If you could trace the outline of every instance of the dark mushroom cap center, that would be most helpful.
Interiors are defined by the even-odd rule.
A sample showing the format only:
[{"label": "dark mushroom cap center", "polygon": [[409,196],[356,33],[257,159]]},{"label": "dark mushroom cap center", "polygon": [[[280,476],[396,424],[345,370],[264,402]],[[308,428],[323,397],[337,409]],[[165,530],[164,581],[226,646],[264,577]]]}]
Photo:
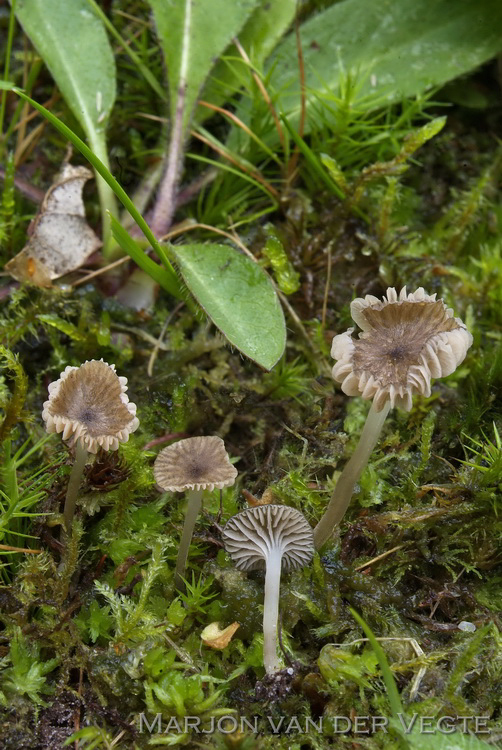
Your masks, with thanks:
[{"label": "dark mushroom cap center", "polygon": [[380,309],[371,306],[361,311],[371,328],[364,332],[358,340],[354,341],[355,350],[353,355],[354,369],[356,373],[369,372],[382,385],[406,386],[409,368],[422,364],[422,355],[426,347],[438,334],[458,329],[459,325],[454,318],[449,316],[442,301],[406,302],[385,305]]},{"label": "dark mushroom cap center", "polygon": [[52,416],[63,417],[79,423],[85,427],[88,435],[92,437],[99,437],[105,435],[114,435],[126,428],[134,417],[123,402],[121,398],[122,391],[119,379],[115,372],[103,362],[97,361],[92,361],[83,364],[77,369],[70,372],[63,381],[56,396],[50,402],[49,411]]},{"label": "dark mushroom cap center", "polygon": [[155,462],[154,473],[158,486],[170,491],[182,491],[194,485],[198,485],[202,488],[216,486],[228,486],[234,483],[237,472],[230,462],[222,439],[216,436],[198,436],[181,440],[162,450]]}]

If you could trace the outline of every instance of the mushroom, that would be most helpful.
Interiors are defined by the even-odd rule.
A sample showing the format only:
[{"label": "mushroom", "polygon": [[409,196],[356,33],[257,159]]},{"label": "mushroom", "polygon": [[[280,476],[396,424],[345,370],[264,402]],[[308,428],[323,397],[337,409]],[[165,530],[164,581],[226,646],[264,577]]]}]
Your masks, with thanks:
[{"label": "mushroom", "polygon": [[181,440],[163,449],[156,458],[154,466],[154,475],[158,486],[164,491],[179,492],[187,491],[188,501],[180,544],[178,551],[175,573],[175,584],[179,589],[183,584],[189,548],[192,539],[194,527],[202,504],[202,492],[207,489],[211,491],[215,488],[221,489],[234,484],[237,474],[235,467],[231,464],[222,439],[216,436],[199,436]]},{"label": "mushroom", "polygon": [[390,409],[397,405],[408,412],[412,406],[412,396],[417,393],[428,397],[431,393],[431,379],[450,375],[464,359],[473,339],[464,324],[441,299],[436,300],[436,294],[428,295],[422,287],[407,295],[405,286],[398,295],[394,288],[388,288],[382,301],[371,295],[356,299],[351,304],[351,316],[362,331],[357,339],[352,338],[353,328],[333,338],[331,355],[337,361],[332,370],[333,378],[341,383],[342,390],[348,395],[372,399],[372,404],[357,447],[342,472],[326,511],[314,530],[315,545],[318,550],[330,537],[335,527],[341,520],[349,504],[356,484],[378,439],[385,419]]},{"label": "mushroom", "polygon": [[136,405],[128,400],[126,378],[117,376],[114,364],[110,365],[102,360],[90,360],[77,367],[67,366],[58,379],[48,386],[49,398],[43,405],[42,417],[46,424],[47,433],[62,432],[62,439],[75,449],[75,459],[71,472],[64,507],[64,527],[67,535],[70,536],[78,491],[89,452],[94,455],[100,447],[109,450],[117,450],[120,442],[127,442],[130,433],[136,430],[139,424],[136,414]]},{"label": "mushroom", "polygon": [[251,570],[266,567],[263,622],[264,646],[263,656],[266,673],[271,674],[280,670],[281,666],[277,653],[277,627],[279,604],[281,569],[282,565],[287,570],[303,567],[311,561],[314,551],[314,546],[312,529],[301,512],[286,505],[269,504],[249,508],[233,516],[227,523],[223,531],[223,539],[226,549],[240,570]]}]

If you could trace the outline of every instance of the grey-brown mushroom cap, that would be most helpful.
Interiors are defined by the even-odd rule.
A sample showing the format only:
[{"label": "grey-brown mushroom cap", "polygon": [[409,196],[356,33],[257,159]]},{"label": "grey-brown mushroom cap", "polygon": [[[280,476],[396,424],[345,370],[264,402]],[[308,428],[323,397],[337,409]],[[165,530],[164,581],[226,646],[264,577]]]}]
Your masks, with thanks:
[{"label": "grey-brown mushroom cap", "polygon": [[331,355],[337,362],[332,370],[333,378],[341,383],[343,392],[350,396],[361,396],[366,399],[372,399],[376,411],[381,411],[386,403],[390,402],[391,407],[398,406],[409,411],[412,407],[413,394],[431,396],[431,379],[444,377],[452,373],[464,359],[473,339],[465,325],[442,300],[436,300],[436,295],[427,295],[422,287],[407,295],[405,286],[399,294],[392,288],[387,289],[386,295],[381,301],[371,295],[356,299],[351,304],[351,316],[362,330],[357,339],[352,338],[353,328],[334,337]]},{"label": "grey-brown mushroom cap", "polygon": [[286,570],[303,567],[311,561],[314,553],[314,542],[312,529],[301,512],[288,506],[275,504],[268,504],[247,509],[230,518],[225,527],[222,536],[225,547],[239,569],[244,570],[251,570],[264,567],[269,553],[274,548],[280,547],[282,553],[282,565]]},{"label": "grey-brown mushroom cap", "polygon": [[77,367],[69,366],[60,374],[60,378],[48,385],[49,399],[44,402],[42,416],[48,432],[62,432],[63,439],[73,446],[78,440],[86,450],[95,454],[99,447],[109,450],[117,450],[120,442],[127,442],[130,433],[137,429],[139,421],[136,415],[136,405],[129,401],[127,394],[127,379],[116,374],[114,364],[110,365],[102,360],[90,360]]},{"label": "grey-brown mushroom cap", "polygon": [[212,490],[216,488],[220,489],[234,484],[238,472],[230,461],[223,440],[216,436],[200,436],[181,440],[163,449],[156,458],[154,465],[154,474],[157,484],[162,490],[169,491],[201,490],[205,489]]}]

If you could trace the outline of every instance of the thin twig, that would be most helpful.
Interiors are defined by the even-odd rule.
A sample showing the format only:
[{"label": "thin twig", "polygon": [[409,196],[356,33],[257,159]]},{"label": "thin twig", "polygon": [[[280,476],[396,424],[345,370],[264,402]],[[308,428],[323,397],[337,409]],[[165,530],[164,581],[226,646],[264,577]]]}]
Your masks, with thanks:
[{"label": "thin twig", "polygon": [[317,356],[319,353],[312,342],[301,320],[287,299],[287,298],[277,287],[274,282],[275,289],[282,303],[288,312],[291,318],[295,324],[303,338],[304,338],[310,349]]},{"label": "thin twig", "polygon": [[109,271],[110,270],[123,264],[132,259],[128,255],[111,263],[106,266],[96,270],[96,271],[90,273],[72,284],[73,288],[83,284],[88,282],[89,280]]},{"label": "thin twig", "polygon": [[281,162],[278,156],[262,142],[256,134],[235,114],[223,108],[202,100],[199,100],[198,104],[221,114],[232,121],[235,125],[241,129],[263,149],[277,164],[281,165]]},{"label": "thin twig", "polygon": [[[408,637],[376,637],[375,640],[380,641],[390,641],[409,642],[418,658],[425,656],[426,655],[416,639]],[[421,666],[413,681],[412,687],[410,691],[410,701],[414,700],[418,692],[420,684],[426,672],[427,667]],[[338,647],[345,647],[355,645],[364,642],[369,642],[369,638],[360,638],[346,643],[337,643],[329,644]]]},{"label": "thin twig", "polygon": [[161,346],[163,338],[169,324],[178,311],[183,307],[185,303],[183,302],[178,303],[172,311],[168,316],[163,326],[157,342],[150,356],[147,368],[147,373],[149,377],[152,377],[154,364]]},{"label": "thin twig", "polygon": [[233,41],[242,58],[249,66],[253,77],[261,93],[263,98],[266,103],[273,118],[278,134],[281,145],[284,150],[285,147],[285,142],[284,135],[279,118],[268,93],[260,77],[254,70],[251,62],[246,52],[236,37],[235,37]]},{"label": "thin twig", "polygon": [[[295,29],[299,70],[300,90],[300,119],[298,127],[298,134],[300,138],[303,138],[305,126],[306,112],[306,86],[304,60],[300,34],[298,14],[296,12],[295,23]],[[294,149],[290,160],[289,160],[287,172],[288,176],[288,183],[296,171],[299,155],[299,149],[296,143]]]},{"label": "thin twig", "polygon": [[31,554],[41,554],[43,550],[35,549],[21,548],[8,545],[0,544],[0,550],[15,552]]},{"label": "thin twig", "polygon": [[322,311],[321,327],[324,330],[326,322],[327,308],[329,294],[329,290],[331,281],[332,259],[332,242],[329,242],[327,248],[327,269]]},{"label": "thin twig", "polygon": [[279,192],[257,171],[248,169],[237,159],[232,156],[223,148],[212,142],[201,134],[195,131],[191,131],[191,135],[207,145],[231,163],[263,185],[267,191],[277,200],[279,199]]},{"label": "thin twig", "polygon": [[224,236],[234,242],[241,250],[255,261],[257,260],[254,257],[238,237],[223,230],[201,223],[193,223],[172,230],[162,237],[161,236],[160,241],[165,241],[173,237],[188,231],[199,228],[201,229],[205,229],[214,233]]},{"label": "thin twig", "polygon": [[353,570],[360,571],[387,557],[397,550],[401,549],[406,545],[402,544],[396,546],[391,549],[386,551],[372,559],[358,566]]}]

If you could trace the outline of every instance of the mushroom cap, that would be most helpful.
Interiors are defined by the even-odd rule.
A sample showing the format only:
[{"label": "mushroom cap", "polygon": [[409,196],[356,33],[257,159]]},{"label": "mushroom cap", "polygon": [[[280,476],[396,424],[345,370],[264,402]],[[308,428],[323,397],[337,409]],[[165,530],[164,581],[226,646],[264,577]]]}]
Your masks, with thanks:
[{"label": "mushroom cap", "polygon": [[62,432],[63,439],[73,446],[78,440],[89,453],[96,453],[99,447],[109,450],[117,450],[120,442],[127,442],[130,433],[137,429],[139,421],[136,416],[136,405],[130,401],[126,393],[127,378],[117,376],[114,364],[110,365],[102,360],[90,360],[77,367],[67,366],[58,379],[48,386],[49,398],[43,405],[42,417],[46,424],[47,433]]},{"label": "mushroom cap", "polygon": [[249,508],[233,516],[227,523],[223,531],[222,537],[227,551],[235,562],[237,568],[244,570],[251,570],[264,567],[270,550],[279,547],[282,552],[282,565],[286,570],[303,567],[311,561],[314,551],[314,542],[312,529],[301,512],[289,506],[276,504],[269,504]]},{"label": "mushroom cap", "polygon": [[371,295],[356,299],[351,304],[351,316],[362,331],[357,339],[352,338],[353,328],[333,338],[331,354],[337,361],[332,370],[333,378],[342,383],[342,390],[349,396],[359,395],[366,399],[373,399],[375,411],[380,411],[389,400],[391,407],[398,406],[409,411],[412,405],[412,397],[416,392],[429,397],[431,393],[431,379],[450,375],[464,359],[473,339],[465,325],[441,299],[436,300],[436,294],[428,295],[422,287],[407,295],[405,286],[398,295],[394,288],[388,288],[382,301]]},{"label": "mushroom cap", "polygon": [[157,483],[164,491],[183,491],[187,489],[199,490],[204,489],[212,490],[216,488],[220,489],[234,484],[238,472],[230,462],[223,440],[216,436],[199,436],[181,440],[163,449],[156,458],[154,465],[154,475]]}]

